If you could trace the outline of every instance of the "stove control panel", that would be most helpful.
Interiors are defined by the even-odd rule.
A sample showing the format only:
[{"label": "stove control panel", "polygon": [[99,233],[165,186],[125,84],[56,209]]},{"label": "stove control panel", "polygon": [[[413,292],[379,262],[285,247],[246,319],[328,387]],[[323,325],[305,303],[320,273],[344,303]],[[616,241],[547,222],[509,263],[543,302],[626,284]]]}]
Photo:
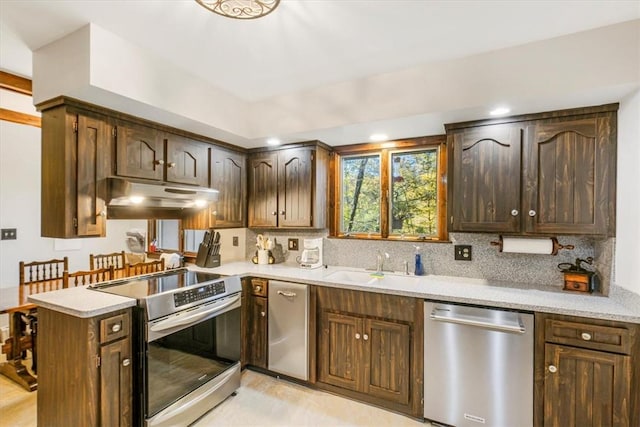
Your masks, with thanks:
[{"label": "stove control panel", "polygon": [[178,307],[196,302],[198,301],[205,300],[217,295],[224,294],[226,290],[224,281],[220,281],[192,288],[179,292],[174,293],[173,295],[175,307]]}]

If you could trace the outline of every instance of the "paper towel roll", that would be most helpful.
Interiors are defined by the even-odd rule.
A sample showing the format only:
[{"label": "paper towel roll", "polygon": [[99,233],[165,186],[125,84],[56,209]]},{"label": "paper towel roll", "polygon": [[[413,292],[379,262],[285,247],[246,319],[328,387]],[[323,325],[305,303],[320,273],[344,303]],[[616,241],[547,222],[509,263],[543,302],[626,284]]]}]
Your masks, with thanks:
[{"label": "paper towel roll", "polygon": [[509,237],[502,237],[502,252],[509,253],[547,254],[554,254],[557,252],[554,246],[554,238],[531,238]]}]

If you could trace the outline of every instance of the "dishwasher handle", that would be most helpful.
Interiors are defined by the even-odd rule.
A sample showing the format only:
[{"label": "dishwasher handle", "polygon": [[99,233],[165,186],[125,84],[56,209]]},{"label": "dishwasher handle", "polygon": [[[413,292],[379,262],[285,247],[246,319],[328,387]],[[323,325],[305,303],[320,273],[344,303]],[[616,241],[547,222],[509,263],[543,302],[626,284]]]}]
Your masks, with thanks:
[{"label": "dishwasher handle", "polygon": [[296,293],[295,292],[283,291],[279,290],[278,289],[277,294],[285,297],[292,298],[296,297]]},{"label": "dishwasher handle", "polygon": [[434,308],[430,315],[430,319],[441,322],[472,326],[504,332],[523,334],[527,331],[519,317],[517,324],[508,324],[494,323],[490,321],[479,320],[476,318],[460,315],[454,316],[445,316],[437,314],[438,311],[448,311],[450,310]]}]

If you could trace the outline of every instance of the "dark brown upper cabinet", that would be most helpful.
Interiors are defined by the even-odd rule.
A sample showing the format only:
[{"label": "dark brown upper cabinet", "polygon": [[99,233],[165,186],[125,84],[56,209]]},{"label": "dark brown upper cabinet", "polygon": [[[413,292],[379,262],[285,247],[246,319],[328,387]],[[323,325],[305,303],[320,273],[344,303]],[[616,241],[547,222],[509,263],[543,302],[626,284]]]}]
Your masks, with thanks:
[{"label": "dark brown upper cabinet", "polygon": [[164,176],[164,166],[165,162],[164,149],[164,142],[162,136],[162,132],[152,128],[136,124],[123,122],[118,122],[115,133],[116,135],[116,174],[121,176],[157,180],[162,180]]},{"label": "dark brown upper cabinet", "polygon": [[326,223],[327,183],[329,155],[324,147],[317,145],[312,145],[265,152],[256,152],[249,157],[249,227],[260,228],[324,228]]},{"label": "dark brown upper cabinet", "polygon": [[218,198],[213,214],[215,221],[214,226],[219,227],[246,227],[247,187],[247,160],[245,154],[218,148],[214,146],[210,150],[211,160],[211,187],[219,191]]},{"label": "dark brown upper cabinet", "polygon": [[106,233],[106,199],[107,195],[106,178],[109,172],[111,159],[109,155],[110,128],[106,117],[64,105],[59,105],[42,111],[41,220],[41,233],[42,237],[65,238],[90,237],[104,237]]},{"label": "dark brown upper cabinet", "polygon": [[242,153],[224,149],[216,146],[210,146],[210,177],[211,187],[219,191],[217,202],[211,203],[208,208],[194,213],[183,218],[182,223],[182,229],[207,229],[211,227],[222,228],[239,228],[246,227],[247,195],[247,162],[246,155]]},{"label": "dark brown upper cabinet", "polygon": [[197,141],[181,136],[170,134],[165,134],[166,148],[166,181],[184,184],[189,184],[204,187],[208,187],[209,183],[209,144]]},{"label": "dark brown upper cabinet", "polygon": [[186,137],[164,132],[153,128],[137,124],[119,121],[116,127],[116,174],[120,176],[164,181],[191,185],[208,186],[209,182],[208,153],[209,144],[191,139]]},{"label": "dark brown upper cabinet", "polygon": [[452,231],[485,231],[509,233],[517,233],[520,229],[519,217],[521,200],[521,169],[520,164],[522,140],[522,131],[520,127],[512,124],[497,125],[463,129],[450,135],[449,140],[453,154],[453,195],[451,199],[453,216]]},{"label": "dark brown upper cabinet", "polygon": [[450,165],[449,230],[463,232],[493,232],[511,234],[542,235],[566,234],[587,235],[615,235],[615,192],[616,114],[618,103],[603,106],[536,114],[503,119],[446,125]]}]

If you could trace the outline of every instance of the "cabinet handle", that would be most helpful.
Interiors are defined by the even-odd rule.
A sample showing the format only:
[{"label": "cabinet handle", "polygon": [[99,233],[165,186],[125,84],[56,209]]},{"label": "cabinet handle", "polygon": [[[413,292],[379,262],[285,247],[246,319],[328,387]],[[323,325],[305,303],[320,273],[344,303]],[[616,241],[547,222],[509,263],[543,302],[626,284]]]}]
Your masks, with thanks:
[{"label": "cabinet handle", "polygon": [[355,334],[355,339],[358,340],[361,338],[361,335],[358,333]]},{"label": "cabinet handle", "polygon": [[588,341],[592,339],[592,338],[591,334],[587,333],[582,333],[581,336],[582,339],[586,341]]},{"label": "cabinet handle", "polygon": [[260,292],[262,289],[261,285],[257,285],[254,287],[254,291],[256,292]]},{"label": "cabinet handle", "polygon": [[364,334],[363,337],[364,340],[367,341],[369,337],[368,338],[368,334]]},{"label": "cabinet handle", "polygon": [[260,312],[260,313],[262,317],[265,317],[266,315],[267,314],[263,311]]},{"label": "cabinet handle", "polygon": [[116,333],[120,331],[121,330],[121,326],[118,322],[111,327],[112,332]]},{"label": "cabinet handle", "polygon": [[558,372],[557,371],[557,367],[553,365],[549,365],[548,368],[549,372],[554,373]]},{"label": "cabinet handle", "polygon": [[283,210],[281,210],[280,213],[280,215],[285,215],[285,211]]},{"label": "cabinet handle", "polygon": [[217,215],[217,211],[212,211],[211,215],[217,216],[215,215]]},{"label": "cabinet handle", "polygon": [[158,161],[157,159],[154,163],[154,164],[159,165],[164,165],[165,161],[164,163],[164,160],[160,159]]},{"label": "cabinet handle", "polygon": [[530,210],[528,213],[528,214],[530,217],[534,217],[536,215],[536,211],[534,210]]},{"label": "cabinet handle", "polygon": [[169,168],[172,168],[176,166],[176,163],[175,162],[171,162],[167,164],[168,169]]},{"label": "cabinet handle", "polygon": [[129,358],[125,358],[124,360],[123,358],[122,365],[126,367],[130,365],[130,360]]},{"label": "cabinet handle", "polygon": [[519,212],[517,209],[514,209],[511,211],[511,215],[515,217],[516,216],[520,213]]},{"label": "cabinet handle", "polygon": [[277,214],[277,211],[273,211],[272,214],[274,216],[278,215]]}]

